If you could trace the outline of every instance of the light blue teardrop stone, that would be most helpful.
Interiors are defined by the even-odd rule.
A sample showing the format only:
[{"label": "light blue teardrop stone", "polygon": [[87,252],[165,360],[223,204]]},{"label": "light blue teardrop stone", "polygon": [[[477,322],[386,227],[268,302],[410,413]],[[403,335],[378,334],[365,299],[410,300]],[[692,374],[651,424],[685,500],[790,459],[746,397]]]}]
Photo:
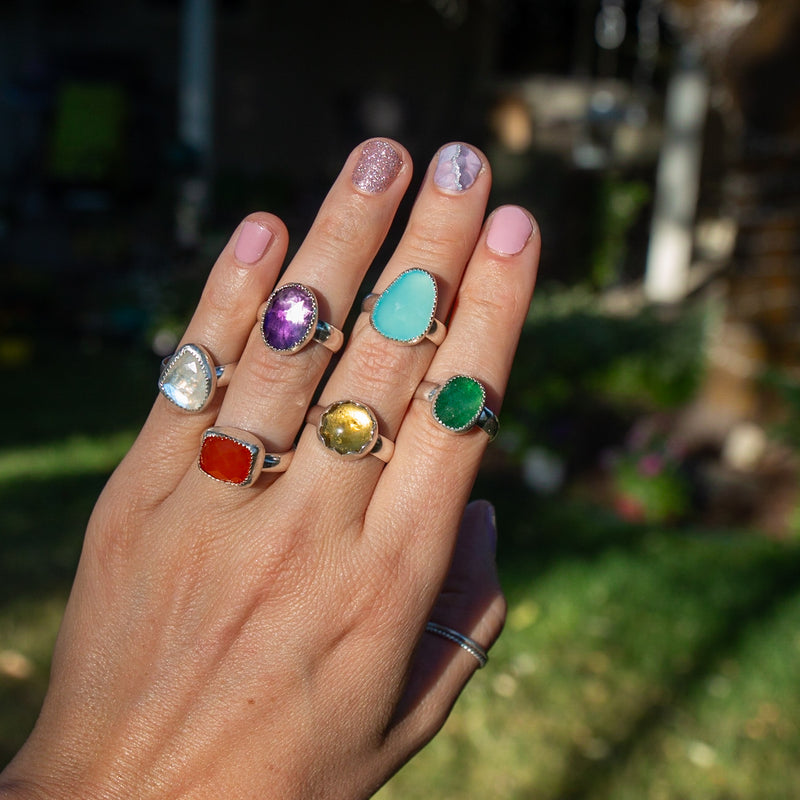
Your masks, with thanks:
[{"label": "light blue teardrop stone", "polygon": [[371,315],[372,322],[376,330],[387,338],[402,342],[410,342],[420,338],[427,332],[434,318],[436,308],[437,292],[435,278],[423,269],[411,269],[399,275],[379,297],[376,302]]}]

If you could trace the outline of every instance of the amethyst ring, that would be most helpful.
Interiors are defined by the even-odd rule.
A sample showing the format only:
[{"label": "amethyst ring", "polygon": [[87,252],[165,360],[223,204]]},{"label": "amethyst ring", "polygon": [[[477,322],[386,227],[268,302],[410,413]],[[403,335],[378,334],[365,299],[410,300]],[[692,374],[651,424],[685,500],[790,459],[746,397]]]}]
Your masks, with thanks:
[{"label": "amethyst ring", "polygon": [[268,348],[278,353],[289,354],[297,352],[306,346],[310,341],[315,340],[333,352],[340,349],[344,340],[342,332],[330,324],[319,319],[319,308],[315,293],[308,287],[299,283],[288,283],[274,290],[259,312],[260,328],[263,339]]},{"label": "amethyst ring", "polygon": [[203,410],[212,398],[217,387],[225,386],[230,380],[236,367],[236,363],[222,366],[216,366],[207,350],[200,345],[189,343],[183,345],[174,353],[163,360],[158,383],[159,392],[169,401],[186,412],[195,413]]}]

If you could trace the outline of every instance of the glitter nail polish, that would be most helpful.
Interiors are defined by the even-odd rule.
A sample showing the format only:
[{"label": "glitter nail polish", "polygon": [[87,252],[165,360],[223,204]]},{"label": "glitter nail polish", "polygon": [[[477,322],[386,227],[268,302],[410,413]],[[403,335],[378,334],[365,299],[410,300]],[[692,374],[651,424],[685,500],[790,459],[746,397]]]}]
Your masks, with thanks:
[{"label": "glitter nail polish", "polygon": [[475,181],[482,167],[482,163],[477,154],[465,145],[456,143],[443,148],[440,154],[434,176],[434,181],[439,188],[459,192],[468,189]]},{"label": "glitter nail polish", "polygon": [[364,145],[360,156],[353,172],[352,179],[353,185],[361,191],[372,194],[381,193],[387,189],[399,173],[402,166],[402,159],[400,155],[388,142],[380,140],[372,140]]}]

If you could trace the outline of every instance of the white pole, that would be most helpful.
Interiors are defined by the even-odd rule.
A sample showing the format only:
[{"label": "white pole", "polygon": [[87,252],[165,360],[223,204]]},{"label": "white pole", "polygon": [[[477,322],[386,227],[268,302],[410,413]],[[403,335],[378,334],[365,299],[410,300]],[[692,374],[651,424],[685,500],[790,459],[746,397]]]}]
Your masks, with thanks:
[{"label": "white pole", "polygon": [[201,219],[207,203],[213,143],[214,0],[183,0],[180,27],[180,63],[178,101],[178,133],[181,144],[189,149],[196,160],[196,171],[182,183],[177,211],[177,239],[183,246],[194,246],[199,240]]},{"label": "white pole", "polygon": [[665,127],[656,178],[656,192],[644,286],[646,297],[652,302],[673,303],[682,300],[687,292],[701,164],[703,128],[707,110],[709,89],[707,76],[697,56],[689,46],[684,46],[668,86],[665,110]]}]

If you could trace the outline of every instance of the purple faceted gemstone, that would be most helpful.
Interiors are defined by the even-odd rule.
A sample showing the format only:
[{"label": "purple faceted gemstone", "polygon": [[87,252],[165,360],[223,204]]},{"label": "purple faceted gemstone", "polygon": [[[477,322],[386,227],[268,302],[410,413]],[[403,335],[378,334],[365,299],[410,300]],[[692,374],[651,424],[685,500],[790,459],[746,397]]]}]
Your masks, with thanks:
[{"label": "purple faceted gemstone", "polygon": [[275,350],[291,352],[304,344],[316,322],[316,302],[312,292],[299,284],[289,284],[275,291],[269,300],[263,321],[263,337],[268,346]]}]

